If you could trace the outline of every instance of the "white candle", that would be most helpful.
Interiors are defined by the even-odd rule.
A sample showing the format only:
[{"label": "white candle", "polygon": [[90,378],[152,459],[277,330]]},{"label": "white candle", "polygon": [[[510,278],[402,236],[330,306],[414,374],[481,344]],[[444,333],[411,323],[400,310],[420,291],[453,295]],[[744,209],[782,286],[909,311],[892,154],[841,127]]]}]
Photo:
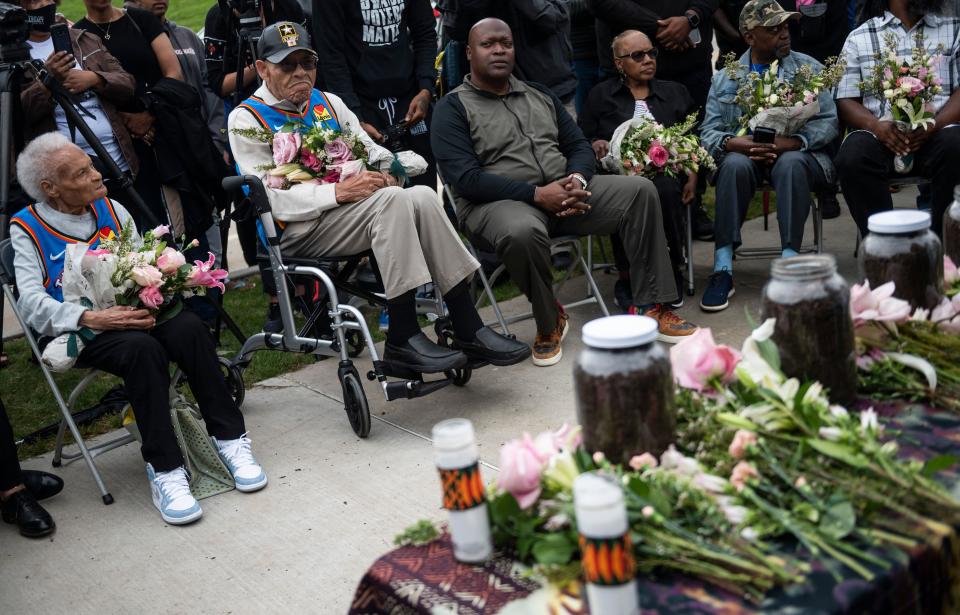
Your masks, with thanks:
[{"label": "white candle", "polygon": [[492,552],[492,540],[483,484],[479,467],[479,456],[472,424],[469,420],[456,418],[443,421],[433,427],[432,434],[436,464],[440,473],[443,492],[443,504],[449,515],[449,529],[456,559],[466,563],[477,563],[487,560]]},{"label": "white candle", "polygon": [[584,576],[587,583],[586,590],[591,613],[595,615],[629,615],[638,612],[638,600],[636,584],[634,578],[634,557],[628,531],[628,521],[621,487],[613,480],[595,473],[585,473],[576,478],[573,489],[576,519],[579,533]]}]

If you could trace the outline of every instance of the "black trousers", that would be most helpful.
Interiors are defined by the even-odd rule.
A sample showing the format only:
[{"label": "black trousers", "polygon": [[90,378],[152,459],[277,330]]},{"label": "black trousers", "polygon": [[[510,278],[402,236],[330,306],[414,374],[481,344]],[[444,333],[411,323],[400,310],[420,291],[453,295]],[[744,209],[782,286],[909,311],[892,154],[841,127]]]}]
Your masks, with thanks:
[{"label": "black trousers", "polygon": [[[844,141],[835,161],[843,194],[862,236],[867,235],[867,220],[871,214],[892,209],[892,198],[888,188],[888,180],[896,176],[893,167],[894,154],[875,138],[871,132],[861,130],[850,133]],[[915,155],[914,166],[909,175],[917,175],[931,179],[932,205],[932,228],[937,235],[941,236],[943,215],[953,199],[954,186],[960,181],[960,128],[953,126],[938,130]]]},{"label": "black trousers", "polygon": [[[362,100],[364,119],[383,134],[389,126],[403,122],[411,101],[420,90],[413,90],[402,96],[386,97],[376,100]],[[431,138],[429,130],[432,118],[432,103],[426,116],[422,123],[412,126],[404,139],[406,147],[423,157],[428,165],[426,172],[421,175],[410,178],[410,185],[423,185],[435,191],[437,187],[437,179],[436,162],[432,153]]]},{"label": "black trousers", "polygon": [[2,401],[0,399],[0,492],[8,490],[22,483],[23,479],[19,465],[13,432]]},{"label": "black trousers", "polygon": [[184,464],[170,418],[169,390],[170,385],[169,362],[175,362],[186,375],[210,435],[220,439],[237,439],[245,432],[243,417],[229,393],[219,366],[212,337],[206,327],[195,314],[185,310],[178,315],[149,331],[104,331],[81,351],[77,364],[81,367],[94,367],[123,378],[143,441],[141,451],[143,458],[159,472],[172,470]]},{"label": "black trousers", "polygon": [[[664,232],[666,238],[671,264],[674,270],[674,276],[678,281],[678,292],[681,291],[679,279],[680,269],[683,262],[683,234],[682,213],[685,206],[682,202],[682,184],[687,178],[672,178],[663,174],[659,174],[652,179],[658,193]],[[629,262],[625,253],[621,237],[617,234],[611,235],[613,257],[618,270],[626,272],[629,268]]]}]

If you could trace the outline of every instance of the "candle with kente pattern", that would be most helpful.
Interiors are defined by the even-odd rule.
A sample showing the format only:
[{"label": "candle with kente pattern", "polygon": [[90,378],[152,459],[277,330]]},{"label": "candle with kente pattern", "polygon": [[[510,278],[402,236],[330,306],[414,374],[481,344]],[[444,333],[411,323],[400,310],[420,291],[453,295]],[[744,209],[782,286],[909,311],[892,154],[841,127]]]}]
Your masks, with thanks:
[{"label": "candle with kente pattern", "polygon": [[466,563],[477,563],[487,560],[492,552],[492,541],[484,489],[479,466],[479,458],[473,426],[468,419],[449,419],[436,424],[432,431],[435,461],[441,478],[443,505],[449,516],[448,525],[456,559]]},{"label": "candle with kente pattern", "polygon": [[635,579],[635,564],[622,488],[614,479],[594,472],[579,475],[574,482],[574,502],[581,554],[581,561],[590,611],[594,615],[632,615],[638,611],[638,599]]}]

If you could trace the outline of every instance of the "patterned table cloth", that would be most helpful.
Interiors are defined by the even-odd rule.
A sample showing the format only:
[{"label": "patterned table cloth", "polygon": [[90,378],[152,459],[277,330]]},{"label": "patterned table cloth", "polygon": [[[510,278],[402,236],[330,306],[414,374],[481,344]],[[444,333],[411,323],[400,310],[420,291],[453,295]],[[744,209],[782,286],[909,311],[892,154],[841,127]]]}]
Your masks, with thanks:
[{"label": "patterned table cloth", "polygon": [[[788,615],[876,614],[885,615],[960,613],[960,542],[956,530],[944,527],[937,537],[908,552],[892,549],[874,551],[890,564],[889,568],[872,567],[877,577],[869,583],[852,573],[838,582],[821,562],[815,562],[805,584],[774,590],[760,605],[749,603],[741,597],[690,577],[675,575],[659,575],[637,578],[642,615],[734,615],[764,613]],[[433,613],[468,615],[483,613],[525,614],[530,613],[589,613],[577,587],[562,595],[554,588],[544,587],[527,575],[525,567],[500,553],[481,566],[463,565],[454,559],[449,536],[445,535],[425,547],[400,547],[379,558],[361,579],[352,604],[350,615]],[[904,456],[922,459],[949,452],[960,459],[960,417],[923,406],[898,403],[874,403],[888,429],[899,430],[898,441]],[[940,478],[960,498],[960,473],[954,467]]]}]

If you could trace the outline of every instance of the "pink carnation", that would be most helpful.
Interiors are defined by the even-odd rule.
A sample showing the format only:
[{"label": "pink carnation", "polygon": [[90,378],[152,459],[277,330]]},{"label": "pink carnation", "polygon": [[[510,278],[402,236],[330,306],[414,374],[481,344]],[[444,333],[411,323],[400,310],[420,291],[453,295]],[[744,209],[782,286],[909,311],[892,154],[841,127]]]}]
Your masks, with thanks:
[{"label": "pink carnation", "polygon": [[634,471],[639,471],[646,467],[649,468],[656,468],[658,465],[657,459],[651,454],[647,452],[641,453],[643,454],[633,456],[629,461],[629,465]]},{"label": "pink carnation", "polygon": [[152,265],[142,265],[134,267],[131,271],[130,277],[137,285],[142,287],[157,286],[161,285],[163,278],[162,272]]},{"label": "pink carnation", "polygon": [[734,468],[731,475],[730,482],[736,489],[738,492],[743,490],[746,487],[748,479],[760,477],[754,466],[747,462],[741,460]]},{"label": "pink carnation", "polygon": [[151,230],[152,236],[155,238],[159,238],[164,236],[170,233],[170,226],[163,224],[157,226]]},{"label": "pink carnation", "polygon": [[302,139],[299,132],[279,132],[274,135],[272,148],[274,163],[277,165],[287,164],[295,161],[302,145]]},{"label": "pink carnation", "polygon": [[228,272],[222,269],[213,269],[215,258],[214,253],[208,253],[209,256],[206,262],[199,260],[195,261],[195,265],[188,276],[187,285],[191,287],[196,287],[219,288],[222,292],[225,288],[221,281],[228,276]]},{"label": "pink carnation", "polygon": [[157,286],[148,286],[143,288],[138,295],[139,299],[143,306],[149,309],[158,309],[162,304],[164,299],[162,294]]},{"label": "pink carnation", "polygon": [[735,434],[733,439],[729,447],[729,454],[735,459],[741,459],[744,455],[748,446],[757,443],[757,437],[755,433],[747,430],[738,430]]}]

